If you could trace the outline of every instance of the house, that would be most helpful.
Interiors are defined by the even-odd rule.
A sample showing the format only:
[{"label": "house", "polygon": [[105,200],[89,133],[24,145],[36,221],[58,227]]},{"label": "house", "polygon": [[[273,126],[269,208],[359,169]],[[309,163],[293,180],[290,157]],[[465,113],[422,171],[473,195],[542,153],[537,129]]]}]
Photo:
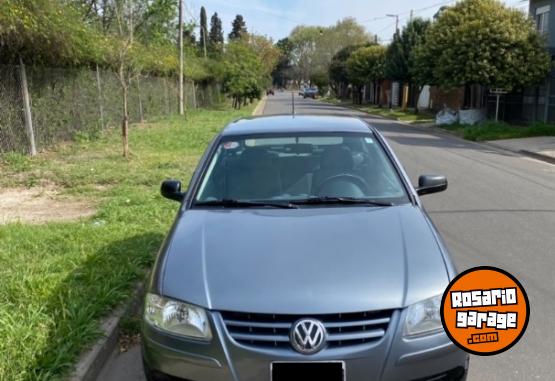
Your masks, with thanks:
[{"label": "house", "polygon": [[[537,121],[550,122],[555,122],[555,68],[551,72],[540,85],[527,88],[519,92],[514,92],[502,96],[500,106],[500,119],[513,122],[533,122]],[[551,55],[552,61],[555,60],[555,0],[530,0],[528,10],[529,15],[534,21],[538,32],[545,36],[548,50]],[[487,98],[487,111],[490,116],[494,115],[495,111],[495,96],[489,95]]]},{"label": "house", "polygon": [[[555,67],[541,84],[517,92],[513,92],[502,96],[499,111],[499,118],[506,121],[517,122],[532,122],[536,121],[555,122]],[[453,109],[466,108],[485,108],[489,118],[494,118],[496,107],[496,96],[480,85],[456,89],[447,92],[432,86],[431,95],[431,107],[436,110],[440,109],[445,105]],[[554,62],[555,60],[555,0],[530,0],[527,10],[520,8],[524,13],[528,12],[530,16],[535,22],[537,30],[546,37],[547,47]]]},{"label": "house", "polygon": [[[522,118],[527,121],[534,121],[555,122],[555,71],[553,68],[551,72],[547,77],[543,83],[538,86],[524,90],[522,96]],[[538,31],[545,36],[547,42],[547,46],[553,61],[555,58],[555,0],[530,0],[529,9],[529,14],[534,20]]]}]

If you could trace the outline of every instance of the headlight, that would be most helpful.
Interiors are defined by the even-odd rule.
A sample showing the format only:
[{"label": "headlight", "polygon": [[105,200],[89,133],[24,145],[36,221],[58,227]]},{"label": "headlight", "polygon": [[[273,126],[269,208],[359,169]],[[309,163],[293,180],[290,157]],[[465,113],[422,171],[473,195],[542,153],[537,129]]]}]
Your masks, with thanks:
[{"label": "headlight", "polygon": [[414,304],[408,307],[404,331],[404,336],[413,336],[431,333],[439,331],[442,329],[442,325],[440,311],[442,296],[439,295]]},{"label": "headlight", "polygon": [[209,324],[205,310],[201,308],[181,302],[162,297],[157,295],[148,293],[146,296],[144,315],[145,320],[152,325],[162,330],[185,337],[203,340],[210,340],[212,336]]}]

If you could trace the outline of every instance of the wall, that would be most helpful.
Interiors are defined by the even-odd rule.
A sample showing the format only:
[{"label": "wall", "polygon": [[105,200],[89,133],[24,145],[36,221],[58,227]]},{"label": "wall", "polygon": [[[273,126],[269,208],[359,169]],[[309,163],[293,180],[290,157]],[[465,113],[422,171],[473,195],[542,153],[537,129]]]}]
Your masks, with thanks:
[{"label": "wall", "polygon": [[464,104],[464,88],[460,88],[453,90],[445,91],[433,85],[430,89],[431,108],[436,111],[443,109],[444,105],[454,110],[460,109]]}]

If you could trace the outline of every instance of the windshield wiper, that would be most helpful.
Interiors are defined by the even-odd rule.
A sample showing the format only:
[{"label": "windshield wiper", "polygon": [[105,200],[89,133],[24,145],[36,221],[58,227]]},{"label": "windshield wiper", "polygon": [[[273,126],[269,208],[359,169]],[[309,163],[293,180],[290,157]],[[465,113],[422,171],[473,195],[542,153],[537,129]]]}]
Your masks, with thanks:
[{"label": "windshield wiper", "polygon": [[331,204],[329,205],[338,204],[363,205],[372,206],[376,206],[387,207],[394,206],[394,204],[390,202],[385,202],[377,200],[361,198],[343,197],[330,197],[325,196],[321,197],[313,197],[301,200],[295,200],[290,203],[297,205],[324,205]]},{"label": "windshield wiper", "polygon": [[274,202],[256,201],[245,201],[233,199],[223,199],[221,200],[215,200],[199,202],[195,202],[195,206],[223,207],[228,208],[238,208],[261,207],[267,207],[287,209],[296,209],[299,207],[289,202],[285,203]]}]

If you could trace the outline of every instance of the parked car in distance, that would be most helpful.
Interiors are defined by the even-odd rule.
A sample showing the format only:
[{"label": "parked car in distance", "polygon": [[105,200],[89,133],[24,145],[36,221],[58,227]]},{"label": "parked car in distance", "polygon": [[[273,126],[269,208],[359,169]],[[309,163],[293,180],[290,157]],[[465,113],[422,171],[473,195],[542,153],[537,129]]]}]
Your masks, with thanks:
[{"label": "parked car in distance", "polygon": [[270,88],[272,89],[268,89],[266,92],[266,95],[273,95],[271,96],[275,95],[274,90],[275,89]]},{"label": "parked car in distance", "polygon": [[179,212],[158,256],[147,290],[142,329],[143,362],[148,380],[228,381],[280,381],[298,379],[325,381],[400,380],[465,380],[468,368],[468,355],[452,343],[441,326],[440,307],[442,294],[456,272],[444,243],[424,210],[419,196],[446,190],[448,182],[444,176],[422,175],[414,188],[394,154],[380,133],[366,122],[353,118],[295,115],[244,119],[229,124],[210,144],[185,191],[180,181],[166,180],[160,190],[164,197],[181,202]]},{"label": "parked car in distance", "polygon": [[316,99],[316,98],[318,95],[318,89],[313,87],[306,89],[303,94],[304,99],[305,98],[309,98]]}]

